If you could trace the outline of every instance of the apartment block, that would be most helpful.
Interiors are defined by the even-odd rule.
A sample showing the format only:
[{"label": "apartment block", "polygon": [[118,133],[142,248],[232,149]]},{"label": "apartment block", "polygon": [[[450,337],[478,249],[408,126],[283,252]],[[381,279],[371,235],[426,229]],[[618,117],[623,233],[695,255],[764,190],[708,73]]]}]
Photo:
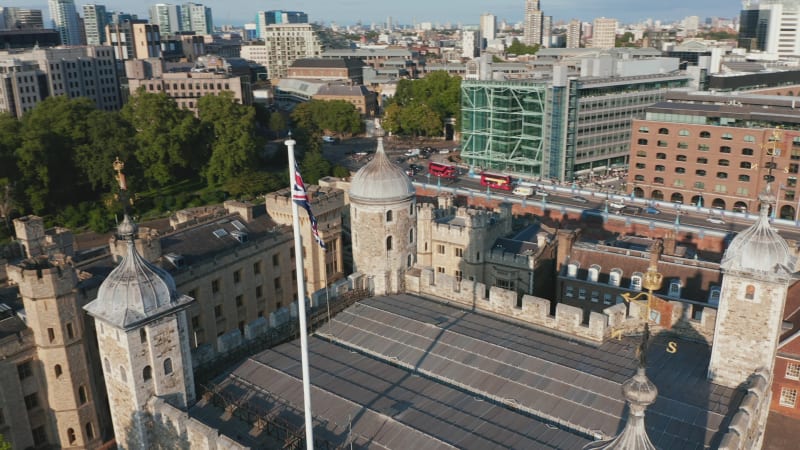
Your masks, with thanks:
[{"label": "apartment block", "polygon": [[106,26],[107,42],[114,48],[114,52],[116,59],[125,61],[135,59],[157,58],[161,56],[161,47],[160,30],[158,25],[153,25],[144,20],[133,20],[120,23],[111,23]]}]

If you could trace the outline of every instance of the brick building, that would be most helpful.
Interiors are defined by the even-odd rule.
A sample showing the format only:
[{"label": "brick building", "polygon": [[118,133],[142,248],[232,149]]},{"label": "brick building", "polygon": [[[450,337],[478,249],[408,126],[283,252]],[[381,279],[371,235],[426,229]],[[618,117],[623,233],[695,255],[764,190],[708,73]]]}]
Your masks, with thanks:
[{"label": "brick building", "polygon": [[794,107],[795,100],[789,97],[741,94],[735,96],[706,93],[671,92],[666,100],[647,109],[645,120],[633,120],[630,145],[631,151],[627,190],[635,196],[729,210],[754,213],[758,211],[757,194],[763,191],[771,175],[774,180],[772,188],[777,197],[775,217],[796,220],[798,213],[798,173],[800,169],[800,113]]},{"label": "brick building", "polygon": [[346,58],[332,58],[328,59],[316,58],[306,58],[295,60],[288,69],[287,74],[288,78],[310,79],[336,81],[348,81],[354,84],[363,84],[363,69],[366,65],[361,59],[352,57]]}]

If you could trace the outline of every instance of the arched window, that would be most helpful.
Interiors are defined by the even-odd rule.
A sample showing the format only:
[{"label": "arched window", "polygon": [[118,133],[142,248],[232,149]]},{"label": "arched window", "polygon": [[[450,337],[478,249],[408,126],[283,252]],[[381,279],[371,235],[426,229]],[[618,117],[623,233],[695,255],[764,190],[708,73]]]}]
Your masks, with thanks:
[{"label": "arched window", "polygon": [[409,211],[409,213],[412,217],[414,214],[414,203],[411,203],[410,206]]},{"label": "arched window", "polygon": [[656,184],[664,184],[664,178],[662,177],[654,177],[654,181],[652,181]]},{"label": "arched window", "polygon": [[79,404],[83,405],[84,404],[86,403],[88,399],[86,387],[82,385],[83,386],[80,386],[78,390]]},{"label": "arched window", "polygon": [[721,146],[720,148],[720,152],[723,153],[727,154],[731,153],[731,147],[727,146]]},{"label": "arched window", "polygon": [[392,222],[392,210],[388,210],[386,213],[386,222]]},{"label": "arched window", "polygon": [[644,181],[645,179],[644,175],[638,174],[634,176],[635,181]]},{"label": "arched window", "polygon": [[750,177],[751,176],[742,174],[738,176],[738,181],[744,182],[748,182],[750,181]]},{"label": "arched window", "polygon": [[143,374],[142,372],[143,380],[147,381],[151,380],[152,376],[152,370],[151,366],[148,365],[143,368]]},{"label": "arched window", "polygon": [[146,343],[147,341],[147,334],[145,329],[141,327],[140,332],[140,339],[141,343]]},{"label": "arched window", "polygon": [[87,439],[88,440],[94,439],[94,431],[91,422],[87,422],[85,426],[85,430]]},{"label": "arched window", "polygon": [[733,138],[732,134],[728,133],[723,133],[721,137],[722,140],[732,140]]},{"label": "arched window", "polygon": [[745,143],[746,142],[755,142],[756,140],[754,136],[750,135],[745,135],[743,139]]},{"label": "arched window", "polygon": [[665,166],[661,165],[656,165],[655,167],[655,171],[660,172],[664,172],[665,170]]},{"label": "arched window", "polygon": [[123,382],[127,382],[127,377],[126,372],[123,366],[119,366],[119,374],[120,378]]},{"label": "arched window", "polygon": [[746,286],[745,293],[745,299],[749,300],[753,300],[755,297],[755,293],[756,289],[754,285],[751,284]]},{"label": "arched window", "polygon": [[56,378],[59,378],[62,374],[63,373],[61,365],[57,364],[54,366],[54,370]]},{"label": "arched window", "polygon": [[388,236],[386,240],[386,249],[387,251],[391,251],[392,249],[392,236]]},{"label": "arched window", "polygon": [[699,137],[702,138],[710,138],[711,136],[710,132],[706,131],[702,131],[699,133]]},{"label": "arched window", "polygon": [[747,156],[753,156],[754,152],[755,151],[751,148],[746,148],[742,149],[742,155]]},{"label": "arched window", "polygon": [[409,254],[407,257],[407,267],[410,268],[412,264],[412,256]]},{"label": "arched window", "polygon": [[67,431],[68,442],[71,444],[74,444],[76,440],[76,436],[75,432],[73,428],[68,428]]},{"label": "arched window", "polygon": [[697,163],[700,164],[707,164],[708,162],[707,158],[699,157],[701,158],[697,158]]},{"label": "arched window", "polygon": [[683,162],[687,161],[687,156],[682,154],[678,154],[680,155],[676,155],[676,161]]},{"label": "arched window", "polygon": [[706,176],[706,171],[701,169],[699,169],[694,173],[698,176]]},{"label": "arched window", "polygon": [[413,228],[409,230],[409,243],[413,243],[414,241],[414,230]]},{"label": "arched window", "polygon": [[747,161],[744,161],[740,163],[740,168],[745,169],[750,169],[752,168],[752,164],[751,163]]},{"label": "arched window", "polygon": [[638,145],[646,145],[648,144],[648,140],[643,138],[639,138],[637,142]]},{"label": "arched window", "polygon": [[682,174],[686,172],[686,169],[683,167],[676,167],[675,169],[675,173]]},{"label": "arched window", "polygon": [[640,126],[639,131],[641,133],[649,133],[649,128],[645,126]]},{"label": "arched window", "polygon": [[689,130],[685,129],[681,129],[679,132],[679,136],[689,136],[690,134]]},{"label": "arched window", "polygon": [[726,159],[722,159],[718,160],[718,166],[723,166],[725,167],[730,166],[730,161]]},{"label": "arched window", "polygon": [[656,159],[663,160],[665,160],[667,157],[666,153],[657,153],[656,155]]},{"label": "arched window", "polygon": [[658,134],[664,135],[668,135],[669,134],[669,130],[666,128],[660,128],[658,132]]},{"label": "arched window", "polygon": [[167,375],[171,374],[173,372],[173,368],[171,358],[166,358],[163,363],[164,369],[164,374]]},{"label": "arched window", "polygon": [[719,179],[727,179],[728,177],[728,176],[727,172],[717,172],[716,177]]},{"label": "arched window", "polygon": [[106,358],[104,358],[104,366],[106,373],[110,373],[111,371],[110,363],[108,359]]}]

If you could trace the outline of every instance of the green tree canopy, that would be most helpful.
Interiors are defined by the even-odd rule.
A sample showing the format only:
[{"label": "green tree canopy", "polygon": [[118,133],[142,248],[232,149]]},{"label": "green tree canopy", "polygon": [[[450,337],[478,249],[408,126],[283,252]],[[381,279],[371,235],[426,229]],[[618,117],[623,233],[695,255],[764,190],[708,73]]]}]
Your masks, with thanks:
[{"label": "green tree canopy", "polygon": [[[455,118],[458,123],[460,119],[460,87],[461,79],[442,71],[436,71],[419,80],[400,80],[396,93],[384,112],[385,129],[393,133],[434,136],[441,135],[443,128],[443,120],[447,118]],[[422,113],[425,117],[416,117]],[[434,120],[437,124],[433,125]]]},{"label": "green tree canopy", "polygon": [[330,175],[331,171],[331,165],[324,157],[320,151],[307,151],[300,165],[301,167],[303,179],[306,184],[318,184],[319,180],[324,177]]},{"label": "green tree canopy", "polygon": [[244,171],[253,167],[256,163],[258,149],[263,145],[255,133],[256,125],[254,108],[236,103],[232,92],[224,92],[219,95],[207,95],[200,98],[198,102],[198,110],[202,126],[207,127],[213,137],[211,148],[211,155],[204,170],[207,181],[211,185],[224,183],[238,176]]},{"label": "green tree canopy", "polygon": [[20,122],[14,117],[7,113],[0,113],[0,178],[14,176],[17,169],[16,156],[15,154],[21,143],[20,136]]},{"label": "green tree canopy", "polygon": [[541,45],[535,44],[531,46],[523,44],[517,39],[515,38],[510,46],[506,50],[506,54],[527,55],[533,55],[537,53]]},{"label": "green tree canopy", "polygon": [[86,98],[69,99],[66,95],[47,98],[35,108],[27,112],[22,120],[21,144],[17,151],[17,163],[24,201],[27,207],[38,215],[61,206],[74,203],[77,199],[77,191],[83,180],[79,177],[73,159],[76,146],[87,144],[87,118],[95,108],[94,103]]},{"label": "green tree canopy", "polygon": [[175,102],[164,93],[149,93],[140,88],[123,108],[121,112],[123,118],[131,124],[137,132],[135,138],[137,159],[143,168],[143,175],[148,185],[152,187],[164,186],[193,173],[197,173],[208,158],[209,152],[208,146],[203,145],[198,132],[197,121],[190,111],[180,109]]},{"label": "green tree canopy", "polygon": [[100,110],[94,110],[87,116],[86,123],[87,141],[76,147],[75,159],[76,167],[90,184],[94,190],[101,192],[111,192],[117,190],[118,184],[112,164],[117,157],[126,164],[124,172],[128,181],[128,189],[134,191],[142,185],[141,169],[135,157],[135,130],[121,116],[118,112],[108,112]]}]

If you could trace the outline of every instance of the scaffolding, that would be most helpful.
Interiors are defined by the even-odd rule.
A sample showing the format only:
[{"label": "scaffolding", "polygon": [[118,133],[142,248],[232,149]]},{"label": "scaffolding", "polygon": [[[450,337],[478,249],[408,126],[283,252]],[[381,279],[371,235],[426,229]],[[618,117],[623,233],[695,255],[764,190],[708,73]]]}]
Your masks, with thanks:
[{"label": "scaffolding", "polygon": [[461,86],[462,92],[462,157],[475,171],[489,170],[523,175],[529,177],[543,177],[542,161],[544,144],[545,111],[548,88],[546,83],[494,81],[464,81]]}]

